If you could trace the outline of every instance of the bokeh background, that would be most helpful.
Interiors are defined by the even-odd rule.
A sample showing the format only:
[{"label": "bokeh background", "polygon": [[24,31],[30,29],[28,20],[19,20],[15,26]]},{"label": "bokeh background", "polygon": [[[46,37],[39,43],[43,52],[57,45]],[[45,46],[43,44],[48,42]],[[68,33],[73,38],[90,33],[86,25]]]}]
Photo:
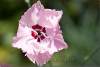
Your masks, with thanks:
[{"label": "bokeh background", "polygon": [[[59,52],[60,53],[55,53],[52,58],[44,67],[86,67],[88,66],[93,67],[97,66],[98,67],[100,66],[100,0],[41,0],[45,7],[47,8],[54,9],[63,10],[64,13],[60,23],[64,38],[67,43],[68,43],[69,47],[68,49],[65,49]],[[36,65],[34,64],[26,57],[24,55],[21,51],[21,50],[14,48],[11,47],[12,38],[16,33],[17,32],[18,22],[21,16],[28,8],[28,6],[25,2],[24,0],[0,0],[0,67],[36,67]],[[30,0],[31,5],[35,2],[37,1],[35,0]]]}]

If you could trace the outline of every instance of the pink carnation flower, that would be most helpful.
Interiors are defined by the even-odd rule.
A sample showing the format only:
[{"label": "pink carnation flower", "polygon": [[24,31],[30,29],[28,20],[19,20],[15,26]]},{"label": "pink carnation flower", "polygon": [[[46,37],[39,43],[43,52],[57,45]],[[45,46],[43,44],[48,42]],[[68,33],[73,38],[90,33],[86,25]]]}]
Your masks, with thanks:
[{"label": "pink carnation flower", "polygon": [[68,47],[66,43],[64,41],[61,30],[60,29],[59,22],[62,16],[63,12],[61,11],[57,11],[53,9],[54,10],[49,9],[45,9],[43,5],[42,5],[40,1],[37,1],[37,3],[33,4],[33,6],[27,10],[23,16],[21,18],[19,22],[19,26],[18,29],[17,34],[13,39],[13,47],[15,47],[21,49],[25,54],[26,52],[25,56],[26,56],[34,63],[38,63],[36,64],[41,65],[46,64],[46,63],[56,51],[57,53],[58,51]]}]

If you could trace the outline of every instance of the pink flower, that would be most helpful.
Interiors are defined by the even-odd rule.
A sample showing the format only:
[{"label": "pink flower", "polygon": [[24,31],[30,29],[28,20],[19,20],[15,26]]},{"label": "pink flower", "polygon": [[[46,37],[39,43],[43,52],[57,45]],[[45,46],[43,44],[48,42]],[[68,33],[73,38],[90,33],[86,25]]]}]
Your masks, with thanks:
[{"label": "pink flower", "polygon": [[57,11],[53,9],[54,10],[49,9],[45,9],[42,4],[41,4],[39,0],[37,3],[33,4],[34,5],[25,12],[25,13],[21,18],[19,22],[19,26],[18,29],[17,34],[13,39],[13,47],[19,48],[20,49],[27,54],[24,55],[27,56],[34,64],[35,62],[39,65],[45,64],[51,57],[55,52],[59,52],[58,51],[68,47],[66,43],[64,41],[61,30],[60,29],[59,22],[62,16],[63,12],[61,11]]}]

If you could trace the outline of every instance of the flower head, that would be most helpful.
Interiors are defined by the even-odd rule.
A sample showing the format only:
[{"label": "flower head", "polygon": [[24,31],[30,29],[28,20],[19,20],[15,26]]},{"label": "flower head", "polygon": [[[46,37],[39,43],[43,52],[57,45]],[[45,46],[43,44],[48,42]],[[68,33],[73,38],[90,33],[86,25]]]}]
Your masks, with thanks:
[{"label": "flower head", "polygon": [[27,53],[24,55],[27,56],[33,63],[37,63],[39,65],[45,64],[51,57],[55,52],[59,52],[58,51],[68,47],[66,43],[64,41],[61,30],[60,29],[59,22],[63,13],[62,11],[58,11],[49,9],[45,9],[43,5],[42,5],[40,1],[37,1],[37,3],[33,4],[33,6],[27,10],[21,18],[19,22],[19,26],[18,29],[17,34],[13,39],[13,47],[20,48],[23,52]]}]

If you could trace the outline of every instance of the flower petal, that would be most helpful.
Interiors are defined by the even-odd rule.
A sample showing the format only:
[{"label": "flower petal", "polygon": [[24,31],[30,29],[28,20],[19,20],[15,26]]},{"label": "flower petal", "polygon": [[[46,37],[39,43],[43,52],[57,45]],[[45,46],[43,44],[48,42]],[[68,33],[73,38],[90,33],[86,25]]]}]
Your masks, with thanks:
[{"label": "flower petal", "polygon": [[64,41],[63,36],[61,34],[57,34],[54,39],[54,43],[56,48],[59,50],[61,50],[65,48],[68,48],[68,46]]},{"label": "flower petal", "polygon": [[50,52],[50,54],[53,54],[54,52],[58,52],[58,50],[61,50],[65,48],[68,48],[68,46],[64,41],[62,34],[62,30],[61,32],[60,27],[61,26],[57,25],[56,28],[50,28],[52,29],[47,28],[46,32],[47,30],[47,34],[49,37],[51,42],[49,46],[50,49],[51,47]]},{"label": "flower petal", "polygon": [[21,18],[20,22],[19,20],[20,24],[21,24],[29,26],[29,27],[35,24],[37,24],[39,17],[37,15],[40,9],[41,10],[44,8],[40,1],[37,1],[37,3],[33,4],[33,6],[27,10]]},{"label": "flower petal", "polygon": [[28,27],[21,24],[20,23],[18,29],[17,33],[17,37],[19,37],[30,36],[31,34],[32,29]]},{"label": "flower petal", "polygon": [[62,11],[58,11],[49,9],[43,9],[45,10],[41,10],[39,13],[39,18],[40,16],[39,23],[39,24],[43,26],[48,28],[52,28],[56,27],[61,18],[61,17],[63,13]]},{"label": "flower petal", "polygon": [[47,52],[43,53],[33,54],[26,54],[29,59],[34,63],[36,62],[38,65],[42,65],[47,63],[46,62],[50,59],[52,55],[51,55]]},{"label": "flower petal", "polygon": [[22,49],[23,52],[32,53],[34,53],[33,49],[34,50],[33,44],[34,45],[33,39],[32,38],[28,36],[29,37],[25,36],[27,37],[14,37],[13,40],[12,46],[17,48]]}]

